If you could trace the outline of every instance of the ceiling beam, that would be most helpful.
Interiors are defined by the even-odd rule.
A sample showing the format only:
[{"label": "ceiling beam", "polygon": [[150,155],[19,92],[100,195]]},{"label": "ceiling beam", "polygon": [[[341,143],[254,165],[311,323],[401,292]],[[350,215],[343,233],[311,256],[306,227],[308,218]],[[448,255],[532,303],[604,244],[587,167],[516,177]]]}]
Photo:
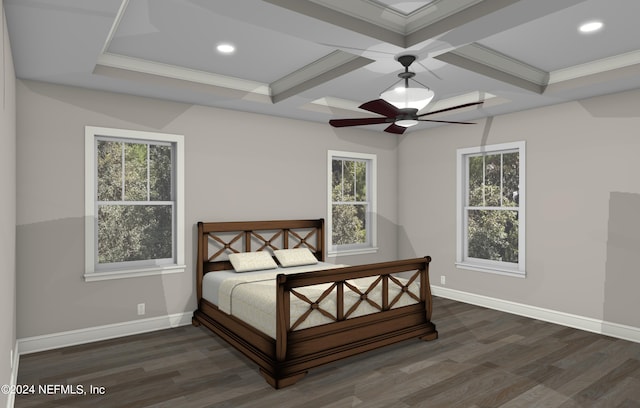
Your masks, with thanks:
[{"label": "ceiling beam", "polygon": [[310,1],[300,0],[264,0],[264,1],[287,9],[352,31],[398,46],[404,47],[405,43],[405,36],[401,34],[352,16],[343,13]]},{"label": "ceiling beam", "polygon": [[440,19],[425,26],[412,31],[405,36],[405,49],[422,42],[436,37],[442,34],[485,16],[522,0],[492,0],[490,1],[482,1],[476,4],[461,9],[444,18]]},{"label": "ceiling beam", "polygon": [[525,63],[514,59],[497,51],[487,48],[477,43],[473,43],[434,57],[439,60],[465,69],[539,94],[543,93],[548,82],[549,77],[549,73]]},{"label": "ceiling beam", "polygon": [[348,53],[340,50],[337,50],[275,81],[270,84],[272,102],[275,103],[331,80],[357,69],[374,62],[373,60]]}]

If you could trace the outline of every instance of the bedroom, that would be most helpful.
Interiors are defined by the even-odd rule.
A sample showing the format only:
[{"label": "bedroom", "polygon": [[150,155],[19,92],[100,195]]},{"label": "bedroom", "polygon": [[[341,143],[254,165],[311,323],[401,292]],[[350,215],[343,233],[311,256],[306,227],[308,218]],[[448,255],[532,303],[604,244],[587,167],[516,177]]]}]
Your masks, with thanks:
[{"label": "bedroom", "polygon": [[[478,125],[416,128],[399,137],[367,127],[338,130],[327,125],[329,118],[354,117],[355,112],[317,113],[323,121],[311,121],[163,99],[153,90],[164,89],[182,96],[190,87],[171,84],[146,85],[150,94],[131,95],[31,79],[14,74],[11,53],[5,51],[4,87],[2,190],[17,192],[2,197],[3,253],[3,284],[2,327],[7,328],[0,343],[1,383],[10,383],[19,339],[21,348],[72,343],[78,330],[92,338],[111,334],[98,331],[117,324],[120,330],[138,330],[135,321],[163,325],[170,317],[180,324],[189,324],[195,305],[194,287],[195,225],[197,221],[222,221],[312,218],[327,217],[327,152],[331,150],[375,154],[377,159],[377,253],[337,257],[335,263],[359,264],[430,255],[433,293],[439,295],[637,341],[640,337],[639,301],[635,293],[640,282],[633,261],[639,239],[637,160],[640,84],[637,62],[593,78],[603,87],[597,96],[539,107],[477,119]],[[84,282],[84,127],[90,125],[185,135],[186,273],[97,282]],[[527,267],[525,279],[456,268],[456,153],[458,148],[526,141],[527,173]],[[392,82],[401,66],[392,60],[386,78],[373,81],[358,102],[370,100]],[[96,17],[108,31],[121,1],[115,1]],[[37,1],[26,7],[4,0],[8,18],[12,9],[39,10]],[[439,81],[424,70],[417,75],[434,86]],[[517,94],[515,85],[503,85],[507,98]],[[473,111],[461,113],[460,119],[477,121]],[[145,316],[138,316],[137,304],[146,304]],[[86,19],[81,9],[66,12]],[[572,1],[577,6],[604,3]],[[278,106],[292,104],[295,98],[287,98]],[[220,97],[234,101],[236,93]],[[15,62],[19,50],[11,49]],[[5,50],[10,38],[4,33]],[[54,55],[67,55],[64,48]]]}]

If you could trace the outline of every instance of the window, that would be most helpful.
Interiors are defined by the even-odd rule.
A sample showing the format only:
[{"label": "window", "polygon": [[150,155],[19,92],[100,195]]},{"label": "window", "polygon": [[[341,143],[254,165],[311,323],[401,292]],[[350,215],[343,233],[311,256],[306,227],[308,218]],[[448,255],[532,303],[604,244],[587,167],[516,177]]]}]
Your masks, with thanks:
[{"label": "window", "polygon": [[376,182],[376,156],[371,154],[365,154],[346,152],[328,151],[328,213],[327,234],[329,242],[329,255],[370,253],[377,251],[376,244],[376,222],[375,218],[376,210],[375,188]]},{"label": "window", "polygon": [[458,149],[458,199],[457,266],[462,268],[520,276],[525,276],[525,142],[516,142],[503,144],[463,149]]},{"label": "window", "polygon": [[85,281],[91,281],[178,272],[184,271],[183,139],[182,135],[176,135],[93,127],[85,128],[85,160],[86,264]]}]

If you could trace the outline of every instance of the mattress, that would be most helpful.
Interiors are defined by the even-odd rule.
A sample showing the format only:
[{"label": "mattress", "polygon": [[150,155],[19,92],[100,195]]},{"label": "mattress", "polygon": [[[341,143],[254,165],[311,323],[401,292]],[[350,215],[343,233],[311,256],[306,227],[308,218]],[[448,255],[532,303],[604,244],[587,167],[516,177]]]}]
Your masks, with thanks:
[{"label": "mattress", "polygon": [[[275,277],[279,274],[291,274],[337,268],[346,266],[320,262],[318,264],[241,273],[230,271],[223,271],[206,274],[203,279],[203,298],[216,305],[222,311],[236,317],[273,338],[276,338],[276,288]],[[310,305],[292,294],[290,298],[290,323],[292,328],[301,316],[310,310]],[[333,322],[333,320],[315,308],[294,330],[298,330]],[[298,288],[294,290],[314,302],[330,287],[331,283]],[[319,303],[319,308],[336,317],[336,288]],[[345,315],[360,299],[361,295],[344,285],[344,309]],[[378,309],[366,301],[362,301],[348,317],[352,318],[378,312]],[[365,293],[377,278],[376,276],[345,281]],[[378,305],[382,306],[382,283],[378,282],[366,297]],[[418,303],[406,293],[402,294],[393,308]],[[388,299],[393,300],[401,291],[401,287],[390,281]],[[412,292],[419,295],[419,283],[413,282],[408,289]],[[407,279],[397,278],[406,285]]]}]

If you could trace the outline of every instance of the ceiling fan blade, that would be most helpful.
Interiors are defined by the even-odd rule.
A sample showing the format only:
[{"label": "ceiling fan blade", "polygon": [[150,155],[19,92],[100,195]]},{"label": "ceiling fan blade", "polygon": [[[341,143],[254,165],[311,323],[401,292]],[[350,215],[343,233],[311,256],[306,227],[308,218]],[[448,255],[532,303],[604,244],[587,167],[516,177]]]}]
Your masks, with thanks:
[{"label": "ceiling fan blade", "polygon": [[376,117],[372,118],[364,118],[342,119],[333,119],[328,122],[334,127],[344,127],[355,126],[376,124],[387,123],[392,120],[385,117]]},{"label": "ceiling fan blade", "polygon": [[480,101],[478,102],[474,102],[460,105],[435,111],[429,112],[422,114],[418,115],[418,117],[426,116],[448,111],[462,108],[476,105],[483,104],[484,101]]},{"label": "ceiling fan blade", "polygon": [[441,123],[456,124],[477,124],[474,122],[466,122],[450,121],[436,120],[422,119],[418,119],[418,121],[433,122]]},{"label": "ceiling fan blade", "polygon": [[383,54],[391,56],[395,56],[395,53],[370,49],[367,49],[351,47],[347,46],[320,42],[318,44],[338,49],[347,49],[359,51],[364,52],[370,52]]},{"label": "ceiling fan blade", "polygon": [[385,132],[387,132],[397,134],[402,134],[405,132],[406,128],[406,127],[401,126],[397,125],[394,123],[393,123],[386,128],[385,127]]},{"label": "ceiling fan blade", "polygon": [[398,108],[386,101],[382,99],[377,99],[361,104],[359,108],[385,116],[388,118],[394,118],[399,115],[400,112]]}]

